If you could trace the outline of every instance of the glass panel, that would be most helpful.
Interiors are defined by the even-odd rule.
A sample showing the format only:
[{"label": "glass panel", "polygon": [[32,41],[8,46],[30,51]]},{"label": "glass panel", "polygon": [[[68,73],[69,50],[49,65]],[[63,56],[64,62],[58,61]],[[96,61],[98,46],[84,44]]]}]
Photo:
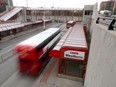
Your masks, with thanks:
[{"label": "glass panel", "polygon": [[73,60],[60,59],[60,67],[61,65],[60,72],[62,74],[67,74],[68,75],[81,77],[82,75],[82,68],[83,62],[81,62]]}]

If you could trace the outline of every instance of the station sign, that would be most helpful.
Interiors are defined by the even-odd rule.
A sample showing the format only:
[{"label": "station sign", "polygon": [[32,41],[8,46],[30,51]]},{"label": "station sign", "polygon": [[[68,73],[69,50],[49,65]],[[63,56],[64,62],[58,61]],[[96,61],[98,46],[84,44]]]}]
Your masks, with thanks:
[{"label": "station sign", "polygon": [[79,51],[68,50],[64,52],[64,57],[67,58],[71,58],[75,59],[84,60],[85,52]]}]

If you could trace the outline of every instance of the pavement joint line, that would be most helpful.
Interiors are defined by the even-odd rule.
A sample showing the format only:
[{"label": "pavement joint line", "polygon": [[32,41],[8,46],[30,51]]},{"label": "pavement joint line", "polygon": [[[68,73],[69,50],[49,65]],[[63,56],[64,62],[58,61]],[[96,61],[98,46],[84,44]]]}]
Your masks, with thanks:
[{"label": "pavement joint line", "polygon": [[51,72],[55,65],[57,61],[58,60],[53,60],[51,64],[49,66],[47,70],[40,81],[41,82],[42,82],[46,83],[51,73]]}]

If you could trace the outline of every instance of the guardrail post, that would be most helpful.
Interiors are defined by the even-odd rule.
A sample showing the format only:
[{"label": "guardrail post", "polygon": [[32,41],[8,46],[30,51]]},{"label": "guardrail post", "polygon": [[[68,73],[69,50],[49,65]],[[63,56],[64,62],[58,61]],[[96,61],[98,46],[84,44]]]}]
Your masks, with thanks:
[{"label": "guardrail post", "polygon": [[98,17],[96,21],[96,24],[99,24],[99,21],[100,17]]},{"label": "guardrail post", "polygon": [[96,21],[96,25],[97,24],[101,23],[100,19],[104,20],[103,21],[107,20],[111,20],[111,22],[108,22],[108,24],[106,22],[102,22],[108,25],[108,31],[109,30],[114,30],[115,27],[116,29],[115,21],[116,23],[116,19],[112,18],[110,18],[98,17]]},{"label": "guardrail post", "polygon": [[110,24],[108,28],[108,30],[113,30],[114,26],[113,28],[114,23],[115,25],[116,19],[113,19]]}]

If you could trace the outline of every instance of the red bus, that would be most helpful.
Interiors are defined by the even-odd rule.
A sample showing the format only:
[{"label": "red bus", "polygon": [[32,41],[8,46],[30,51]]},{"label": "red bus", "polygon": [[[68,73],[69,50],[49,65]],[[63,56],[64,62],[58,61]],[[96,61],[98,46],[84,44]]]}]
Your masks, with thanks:
[{"label": "red bus", "polygon": [[18,63],[19,61],[18,65],[19,71],[23,74],[34,75],[38,75],[39,73],[45,65],[46,65],[50,58],[49,55],[50,50],[52,50],[52,49],[56,44],[59,40],[61,35],[60,29],[58,28],[49,28],[51,29],[47,29],[47,30],[40,33],[20,43],[15,46],[15,50],[18,55]]},{"label": "red bus", "polygon": [[75,22],[73,21],[67,21],[66,24],[66,28],[69,28],[74,26]]}]

